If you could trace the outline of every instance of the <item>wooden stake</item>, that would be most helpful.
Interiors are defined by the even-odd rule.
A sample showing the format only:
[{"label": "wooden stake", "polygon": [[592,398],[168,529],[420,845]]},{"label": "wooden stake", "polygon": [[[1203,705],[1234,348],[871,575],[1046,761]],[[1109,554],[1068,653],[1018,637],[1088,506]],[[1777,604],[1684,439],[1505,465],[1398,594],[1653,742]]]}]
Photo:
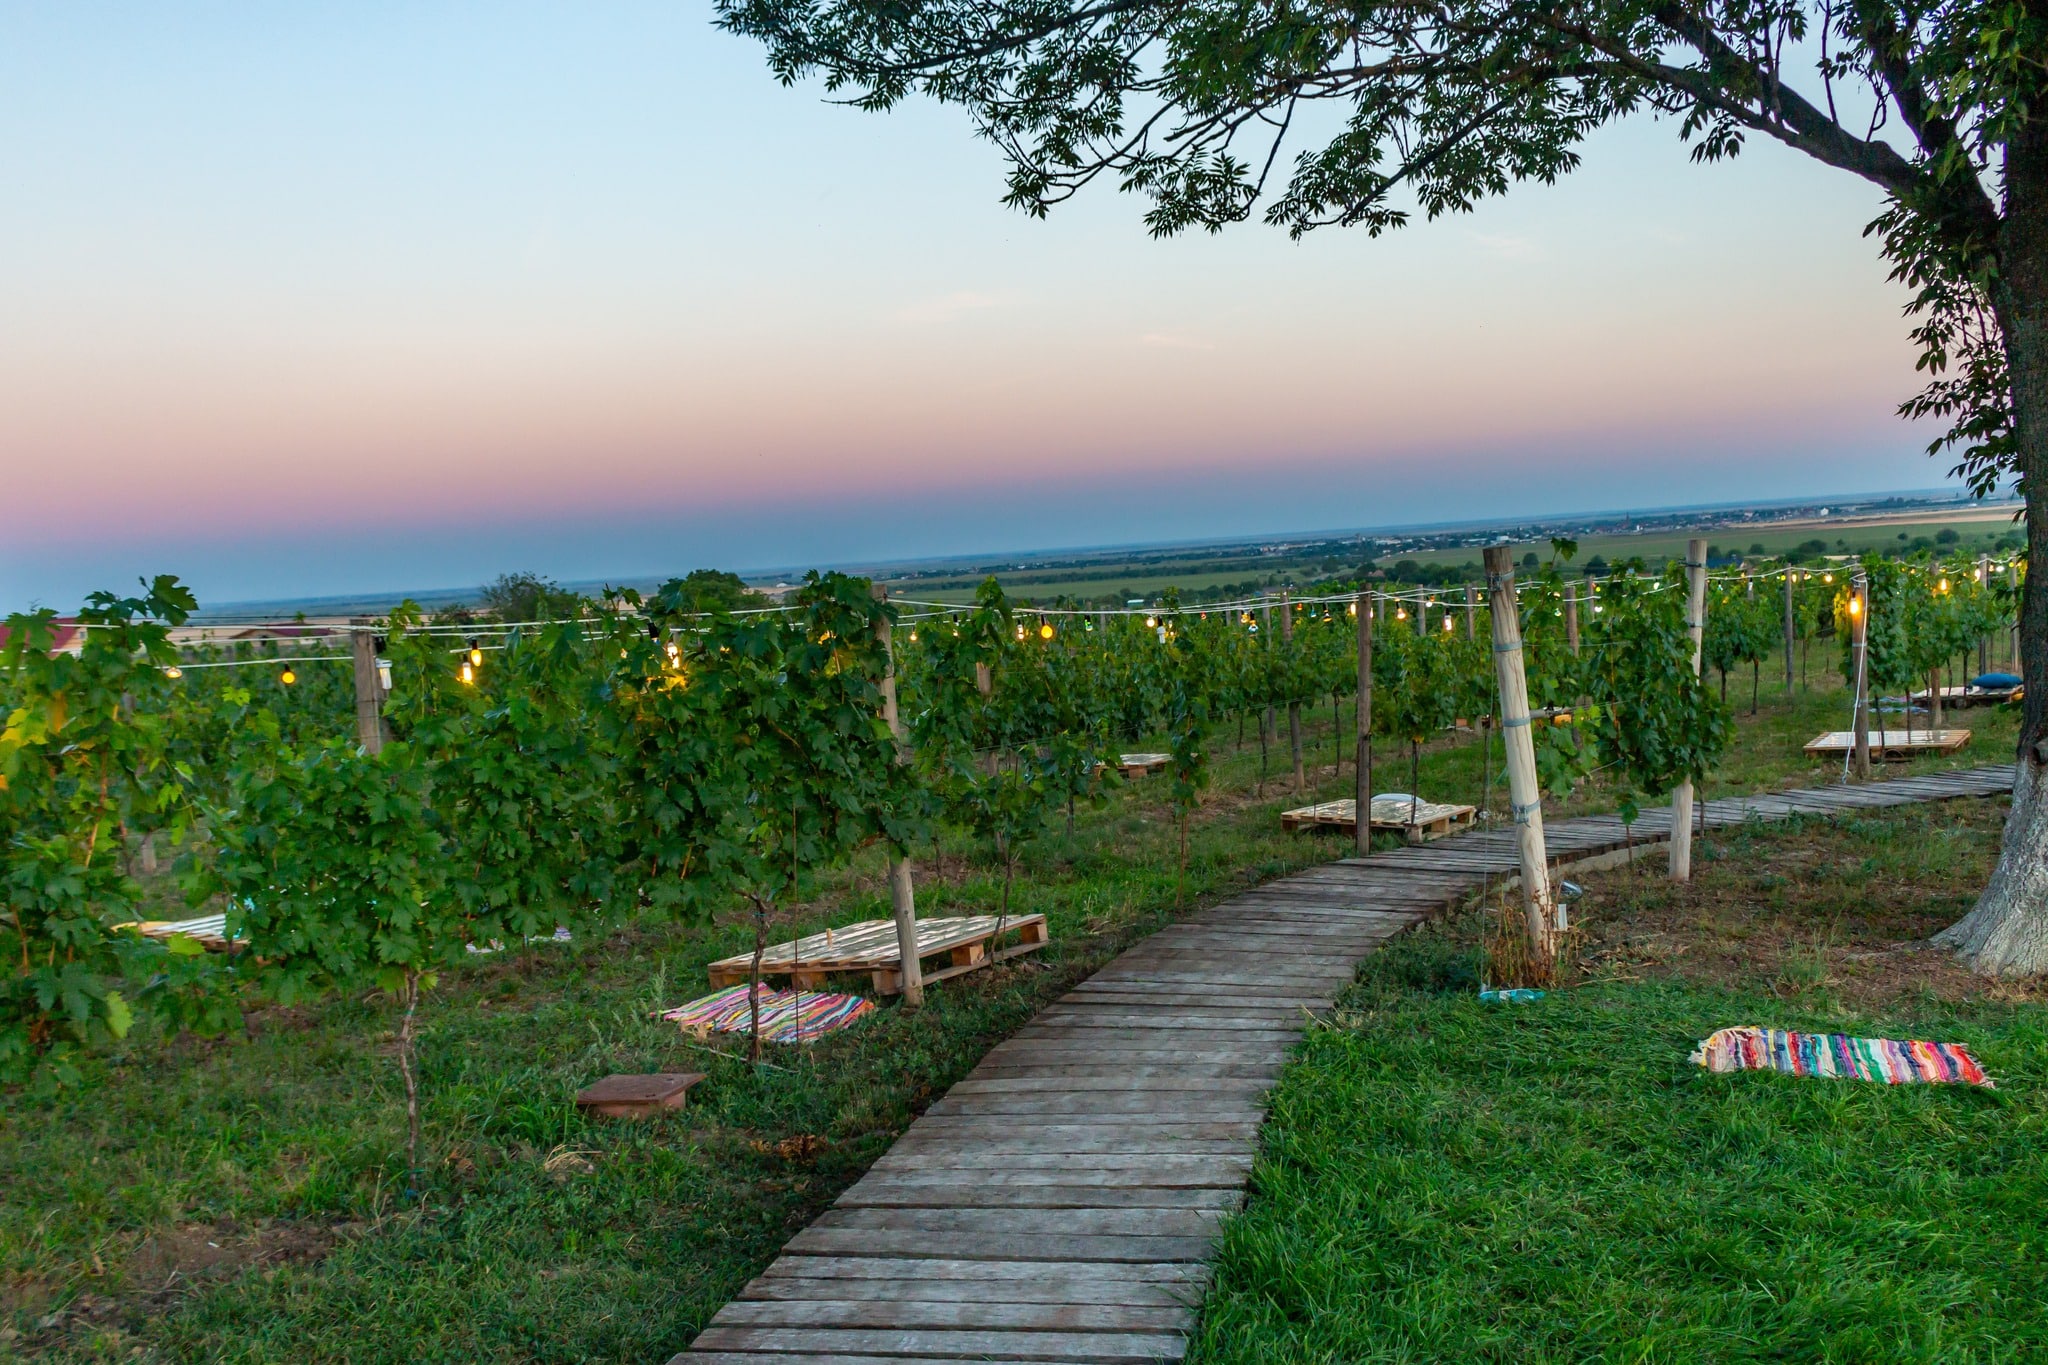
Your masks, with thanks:
[{"label": "wooden stake", "polygon": [[1869,741],[1869,697],[1867,655],[1867,634],[1869,610],[1868,579],[1860,570],[1852,579],[1852,669],[1854,677],[1853,743],[1852,770],[1859,780],[1869,780],[1872,774]]},{"label": "wooden stake", "polygon": [[[1300,699],[1291,697],[1288,702],[1289,737],[1295,790],[1300,791],[1306,788],[1302,734]],[[1287,591],[1283,590],[1280,599],[1282,644],[1291,659],[1292,653],[1293,627],[1293,611]]]},{"label": "wooden stake", "polygon": [[[1685,620],[1692,649],[1691,666],[1695,677],[1700,675],[1705,610],[1706,568],[1706,541],[1700,537],[1688,540],[1685,564],[1687,574],[1688,590]],[[1669,863],[1669,877],[1677,881],[1689,881],[1690,871],[1694,793],[1693,783],[1689,777],[1673,791]]]},{"label": "wooden stake", "polygon": [[1355,833],[1355,848],[1360,857],[1370,853],[1372,780],[1372,639],[1373,621],[1371,595],[1361,590],[1356,599],[1358,683],[1356,693]]},{"label": "wooden stake", "polygon": [[1575,657],[1581,653],[1581,646],[1577,586],[1574,582],[1567,581],[1564,586],[1564,607],[1567,643],[1570,651]]},{"label": "wooden stake", "polygon": [[1428,622],[1429,600],[1428,592],[1425,588],[1418,598],[1417,627],[1418,635],[1426,636],[1428,632]]},{"label": "wooden stake", "polygon": [[1521,880],[1521,895],[1532,958],[1546,971],[1552,961],[1555,908],[1549,881],[1540,790],[1535,759],[1513,569],[1512,547],[1488,546],[1484,552],[1502,727],[1506,746],[1512,819],[1514,823]]},{"label": "wooden stake", "polygon": [[374,622],[369,618],[352,618],[351,644],[356,721],[359,744],[367,755],[381,754],[385,738],[381,716],[382,682],[375,647]]},{"label": "wooden stake", "polygon": [[[1977,651],[1977,671],[1980,676],[1989,670],[1989,633],[1979,635]],[[1988,554],[1979,554],[1976,578],[1982,592],[1988,593],[1990,578],[1990,559]]]},{"label": "wooden stake", "polygon": [[[899,954],[899,970],[903,1007],[908,1010],[919,1009],[925,1000],[918,950],[917,924],[912,876],[908,858],[891,852],[889,859],[889,881]],[[906,766],[912,761],[906,728],[900,716],[893,656],[892,626],[885,616],[876,627],[886,665],[881,683],[884,719],[895,741],[895,760],[898,766]],[[886,601],[886,589],[876,584],[872,590],[877,601]]]},{"label": "wooden stake", "polygon": [[1783,589],[1783,627],[1785,688],[1788,696],[1792,694],[1794,687],[1794,652],[1796,636],[1793,577],[1796,571],[1788,566],[1784,574]]},{"label": "wooden stake", "polygon": [[1464,588],[1465,622],[1465,635],[1468,640],[1476,640],[1476,593],[1472,585],[1467,584]]}]

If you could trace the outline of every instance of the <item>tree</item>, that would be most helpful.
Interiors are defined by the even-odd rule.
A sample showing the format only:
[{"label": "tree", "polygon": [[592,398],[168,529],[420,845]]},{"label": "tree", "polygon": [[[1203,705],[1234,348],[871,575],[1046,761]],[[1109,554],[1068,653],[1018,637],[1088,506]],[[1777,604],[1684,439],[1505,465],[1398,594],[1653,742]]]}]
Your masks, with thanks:
[{"label": "tree", "polygon": [[530,572],[504,573],[480,590],[479,599],[481,607],[505,623],[533,623],[572,613],[581,605],[578,596],[561,588],[551,580]]},{"label": "tree", "polygon": [[[720,25],[766,43],[771,70],[786,83],[814,74],[857,107],[885,111],[916,92],[964,106],[1009,162],[1007,201],[1037,216],[1101,178],[1149,197],[1151,231],[1216,230],[1255,212],[1296,235],[1326,225],[1361,226],[1370,234],[1470,207],[1524,180],[1550,182],[1578,165],[1578,146],[1594,129],[1632,113],[1672,115],[1696,162],[1730,157],[1761,136],[1882,188],[1888,204],[1869,228],[1912,297],[1907,309],[1928,383],[1901,411],[1946,421],[1930,452],[1948,451],[1980,495],[2015,477],[2028,499],[2029,558],[2048,562],[2048,78],[2048,8],[2036,1],[1927,5],[1900,0],[1651,0],[1456,0],[1444,6],[1361,0],[1342,5],[1180,5],[1167,0],[1026,0],[995,7],[968,0],[718,0]],[[1951,938],[1975,968],[2000,975],[2048,971],[2048,576],[2028,579],[2021,614],[2026,700],[2013,809],[2000,862],[1976,909]]]}]

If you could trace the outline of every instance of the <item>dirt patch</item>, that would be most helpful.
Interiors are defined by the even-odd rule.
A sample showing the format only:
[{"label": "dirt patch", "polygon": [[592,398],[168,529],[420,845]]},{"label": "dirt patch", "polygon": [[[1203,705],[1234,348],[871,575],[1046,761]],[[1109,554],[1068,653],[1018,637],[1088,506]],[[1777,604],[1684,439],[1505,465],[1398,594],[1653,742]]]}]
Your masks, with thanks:
[{"label": "dirt patch", "polygon": [[191,1290],[258,1268],[315,1262],[362,1229],[353,1223],[332,1225],[279,1221],[245,1224],[226,1219],[215,1223],[189,1223],[161,1230],[140,1241],[116,1266],[95,1259],[103,1273],[90,1282],[106,1287],[84,1290],[59,1303],[63,1296],[48,1285],[30,1282],[8,1286],[5,1307],[15,1313],[37,1313],[30,1330],[10,1341],[0,1335],[0,1345],[32,1353],[89,1337],[102,1344],[135,1331]]},{"label": "dirt patch", "polygon": [[1577,877],[1588,892],[1578,911],[1575,972],[1583,980],[1640,980],[1679,976],[1735,988],[1763,988],[1783,996],[1821,989],[1852,1008],[1882,1008],[1911,997],[2048,999],[2048,982],[1998,983],[1970,972],[1926,940],[1968,911],[1996,859],[2006,802],[1961,801],[1853,817],[1710,835],[1697,855],[1692,883],[1680,885],[1664,880],[1661,850],[1627,867]]}]

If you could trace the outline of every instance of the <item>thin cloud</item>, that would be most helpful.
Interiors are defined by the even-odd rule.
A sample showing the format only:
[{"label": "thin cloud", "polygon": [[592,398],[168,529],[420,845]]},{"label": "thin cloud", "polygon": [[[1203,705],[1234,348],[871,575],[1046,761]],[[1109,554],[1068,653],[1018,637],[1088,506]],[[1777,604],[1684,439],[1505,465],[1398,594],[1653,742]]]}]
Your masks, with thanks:
[{"label": "thin cloud", "polygon": [[1164,332],[1147,332],[1140,337],[1139,344],[1149,348],[1194,351],[1212,351],[1216,349],[1215,345],[1198,337],[1180,333]]},{"label": "thin cloud", "polygon": [[945,324],[967,314],[1011,306],[1015,300],[1008,296],[969,291],[955,291],[945,295],[918,301],[895,310],[890,316],[896,322],[910,324]]},{"label": "thin cloud", "polygon": [[1468,231],[1466,235],[1488,255],[1505,260],[1532,260],[1541,258],[1544,253],[1539,244],[1528,238],[1510,235],[1488,234]]}]

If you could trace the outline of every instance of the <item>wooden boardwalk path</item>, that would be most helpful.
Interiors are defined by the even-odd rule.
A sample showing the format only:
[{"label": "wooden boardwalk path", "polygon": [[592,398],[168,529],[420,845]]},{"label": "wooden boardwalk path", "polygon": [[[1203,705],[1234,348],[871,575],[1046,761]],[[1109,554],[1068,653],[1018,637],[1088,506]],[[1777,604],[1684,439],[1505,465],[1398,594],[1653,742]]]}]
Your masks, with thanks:
[{"label": "wooden boardwalk path", "polygon": [[[1416,920],[1456,904],[1517,867],[1512,830],[1492,830],[1325,865],[1256,888],[1153,933],[997,1046],[730,1304],[670,1365],[874,1365],[906,1361],[1177,1362],[1208,1275],[1208,1256],[1221,1220],[1242,1202],[1265,1099],[1310,1011],[1324,1009],[1352,981],[1357,961]],[[2004,765],[1874,783],[1705,802],[1707,827],[2009,792],[2013,770]],[[1622,849],[1627,836],[1618,817],[1588,817],[1551,824],[1547,844],[1553,863],[1572,863]],[[1638,819],[1635,843],[1659,842],[1669,831],[1668,809]]]}]

